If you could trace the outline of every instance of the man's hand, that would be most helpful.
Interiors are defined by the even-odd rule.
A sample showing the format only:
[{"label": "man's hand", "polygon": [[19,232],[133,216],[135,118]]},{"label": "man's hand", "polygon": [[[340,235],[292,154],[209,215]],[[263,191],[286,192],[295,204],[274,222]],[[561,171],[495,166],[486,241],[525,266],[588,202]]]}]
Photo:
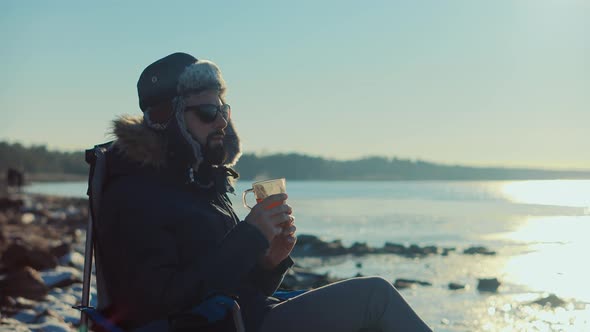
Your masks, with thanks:
[{"label": "man's hand", "polygon": [[287,195],[283,193],[269,196],[259,203],[255,205],[245,219],[245,221],[254,226],[265,236],[272,248],[273,239],[283,232],[283,224],[291,225],[292,219],[291,215],[292,211],[291,207],[285,203]]},{"label": "man's hand", "polygon": [[297,239],[295,235],[296,229],[294,222],[295,218],[290,215],[290,221],[283,226],[282,233],[276,236],[271,243],[267,253],[262,257],[261,264],[264,268],[269,270],[273,269],[289,256],[295,245]]}]

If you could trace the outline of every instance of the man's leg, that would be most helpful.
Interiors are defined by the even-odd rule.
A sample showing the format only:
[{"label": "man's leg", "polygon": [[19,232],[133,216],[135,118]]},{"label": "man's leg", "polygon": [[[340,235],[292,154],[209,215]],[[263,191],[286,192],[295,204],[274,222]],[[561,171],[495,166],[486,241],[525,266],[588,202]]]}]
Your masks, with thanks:
[{"label": "man's leg", "polygon": [[368,277],[364,278],[355,278],[335,283],[313,290],[291,299],[278,305],[268,313],[262,325],[261,332],[289,331],[298,332],[316,332],[323,331],[346,332],[356,332],[362,329],[376,329],[384,332],[399,331],[432,331],[417,315],[390,282],[382,278],[376,277]]}]

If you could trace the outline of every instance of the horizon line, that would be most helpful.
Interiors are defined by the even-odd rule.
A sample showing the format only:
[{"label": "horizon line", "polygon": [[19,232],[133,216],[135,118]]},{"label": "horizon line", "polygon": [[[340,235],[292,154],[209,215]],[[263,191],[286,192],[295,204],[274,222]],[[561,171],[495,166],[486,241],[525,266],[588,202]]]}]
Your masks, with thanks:
[{"label": "horizon line", "polygon": [[[421,162],[432,164],[439,166],[475,168],[483,169],[487,168],[492,169],[533,170],[542,171],[569,172],[590,172],[590,168],[564,167],[559,167],[549,168],[537,166],[517,166],[497,165],[487,164],[487,165],[451,162],[444,162],[434,161],[417,157],[408,157],[377,155],[368,155],[351,158],[340,158],[323,155],[293,151],[287,152],[272,152],[256,151],[243,153],[243,155],[253,155],[259,158],[277,155],[287,155],[291,154],[322,159],[330,161],[345,162],[351,162],[374,158],[382,158],[390,161],[396,159],[404,161]],[[47,143],[43,144],[33,143],[27,144],[17,141],[1,138],[0,143],[15,144],[19,144],[26,148],[39,147],[44,147],[51,152],[68,153],[83,152],[91,147],[80,149],[62,149],[49,146]],[[113,140],[107,140],[105,143]]]}]

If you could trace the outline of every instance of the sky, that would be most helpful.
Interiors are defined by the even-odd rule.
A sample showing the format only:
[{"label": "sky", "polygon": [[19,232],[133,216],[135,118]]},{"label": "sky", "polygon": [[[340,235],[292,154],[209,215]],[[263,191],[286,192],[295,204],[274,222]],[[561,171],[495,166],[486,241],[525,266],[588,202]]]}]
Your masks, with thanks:
[{"label": "sky", "polygon": [[135,84],[142,70],[153,61],[180,50],[219,64],[228,85],[227,101],[232,105],[232,116],[246,152],[261,154],[294,152],[343,160],[377,156],[417,159],[449,164],[567,169],[590,169],[590,2],[585,0],[506,0],[326,1],[310,0],[288,1],[103,1],[91,4],[78,1],[4,1],[0,5],[0,139],[27,145],[44,144],[53,149],[76,151],[110,140],[110,122],[120,114],[140,115]]}]

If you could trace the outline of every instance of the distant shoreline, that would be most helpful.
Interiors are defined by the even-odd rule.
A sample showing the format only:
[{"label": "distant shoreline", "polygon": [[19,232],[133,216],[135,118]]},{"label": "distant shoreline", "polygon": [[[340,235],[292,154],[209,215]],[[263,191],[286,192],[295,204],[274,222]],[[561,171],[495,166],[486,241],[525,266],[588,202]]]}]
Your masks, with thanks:
[{"label": "distant shoreline", "polygon": [[88,175],[75,174],[57,173],[26,173],[25,177],[27,184],[34,182],[74,182],[85,181],[88,179]]}]

